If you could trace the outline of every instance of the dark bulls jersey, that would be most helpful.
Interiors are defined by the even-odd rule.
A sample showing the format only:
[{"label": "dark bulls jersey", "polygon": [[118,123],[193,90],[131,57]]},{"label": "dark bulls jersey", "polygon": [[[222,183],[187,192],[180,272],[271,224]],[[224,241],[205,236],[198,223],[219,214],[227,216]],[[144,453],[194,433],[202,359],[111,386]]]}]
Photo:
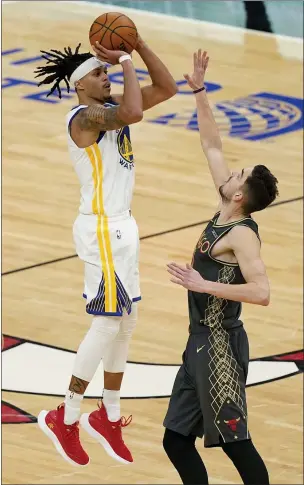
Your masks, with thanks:
[{"label": "dark bulls jersey", "polygon": [[[203,278],[210,281],[228,284],[242,284],[246,283],[240,269],[238,263],[228,263],[215,259],[211,256],[211,252],[214,245],[236,225],[241,225],[250,227],[259,239],[258,230],[258,226],[254,220],[249,216],[238,221],[222,225],[216,225],[219,214],[218,212],[208,224],[201,236],[197,244],[194,252],[192,266],[196,270],[201,274]],[[226,329],[239,326],[243,323],[239,319],[241,312],[241,303],[229,300],[222,299],[210,294],[188,291],[188,300],[190,323],[190,333],[198,333],[202,330],[202,326],[207,326],[212,328],[220,326]]]}]

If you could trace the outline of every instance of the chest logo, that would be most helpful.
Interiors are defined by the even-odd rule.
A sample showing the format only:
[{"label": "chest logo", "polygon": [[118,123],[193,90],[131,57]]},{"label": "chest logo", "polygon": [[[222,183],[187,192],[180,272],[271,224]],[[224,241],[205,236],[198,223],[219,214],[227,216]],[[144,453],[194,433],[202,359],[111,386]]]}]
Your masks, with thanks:
[{"label": "chest logo", "polygon": [[201,253],[205,253],[209,250],[210,246],[210,242],[208,241],[206,236],[205,231],[204,231],[200,237],[197,244],[197,249],[200,250]]},{"label": "chest logo", "polygon": [[126,126],[119,131],[117,139],[118,150],[121,157],[120,162],[120,164],[124,167],[128,169],[132,169],[134,166],[134,160],[132,147],[130,137],[130,131],[128,126]]}]

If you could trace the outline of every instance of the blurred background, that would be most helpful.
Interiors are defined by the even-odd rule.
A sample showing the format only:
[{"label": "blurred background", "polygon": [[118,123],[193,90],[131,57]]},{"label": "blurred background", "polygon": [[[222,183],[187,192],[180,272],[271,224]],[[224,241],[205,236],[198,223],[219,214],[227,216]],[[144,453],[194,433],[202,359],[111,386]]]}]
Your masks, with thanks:
[{"label": "blurred background", "polygon": [[[150,11],[187,18],[192,18],[205,21],[268,32],[302,38],[303,36],[303,6],[304,4],[302,0],[282,1],[278,0],[260,1],[246,1],[224,0],[211,1],[199,0],[189,0],[185,1],[181,0],[150,1],[138,0],[134,1],[124,0],[113,0],[108,4]],[[106,3],[96,0],[90,0],[96,3]]]}]

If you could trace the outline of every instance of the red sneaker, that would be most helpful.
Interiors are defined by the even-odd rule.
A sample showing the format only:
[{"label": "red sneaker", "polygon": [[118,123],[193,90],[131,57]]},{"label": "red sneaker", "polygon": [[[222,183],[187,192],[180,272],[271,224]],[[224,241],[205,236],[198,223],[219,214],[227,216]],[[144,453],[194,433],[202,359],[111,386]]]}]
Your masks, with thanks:
[{"label": "red sneaker", "polygon": [[121,429],[129,425],[133,419],[131,415],[127,420],[124,416],[116,422],[109,421],[105,406],[102,405],[99,409],[89,414],[87,413],[82,415],[80,419],[80,423],[83,428],[104,447],[105,451],[113,458],[122,463],[126,464],[130,464],[134,461],[129,450],[126,446],[122,438],[122,434]]},{"label": "red sneaker", "polygon": [[89,457],[82,447],[79,438],[79,431],[78,422],[71,425],[64,425],[64,404],[62,404],[55,410],[49,411],[41,411],[38,416],[38,424],[42,431],[51,439],[57,450],[62,456],[67,461],[71,464],[77,466],[84,466],[89,464]]}]

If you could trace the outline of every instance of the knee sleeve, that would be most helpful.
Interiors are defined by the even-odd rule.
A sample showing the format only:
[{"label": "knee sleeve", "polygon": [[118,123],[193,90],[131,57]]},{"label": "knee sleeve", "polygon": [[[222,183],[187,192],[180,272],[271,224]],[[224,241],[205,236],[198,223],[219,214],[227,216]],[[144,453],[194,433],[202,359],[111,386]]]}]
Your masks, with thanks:
[{"label": "knee sleeve", "polygon": [[113,340],[107,348],[103,359],[104,369],[106,372],[117,373],[124,372],[126,366],[128,354],[130,340],[137,321],[137,313],[138,311],[136,302],[132,304],[132,310],[130,314],[124,314],[120,323],[119,330],[117,334]]},{"label": "knee sleeve", "polygon": [[106,350],[118,334],[122,317],[115,317],[98,316],[94,317],[90,328],[80,345],[74,363],[73,375],[88,382],[91,381],[95,373],[102,358],[104,357]]}]

